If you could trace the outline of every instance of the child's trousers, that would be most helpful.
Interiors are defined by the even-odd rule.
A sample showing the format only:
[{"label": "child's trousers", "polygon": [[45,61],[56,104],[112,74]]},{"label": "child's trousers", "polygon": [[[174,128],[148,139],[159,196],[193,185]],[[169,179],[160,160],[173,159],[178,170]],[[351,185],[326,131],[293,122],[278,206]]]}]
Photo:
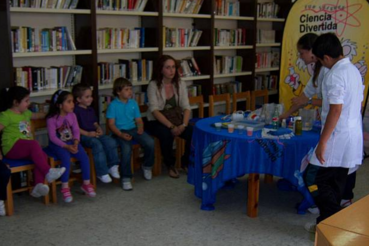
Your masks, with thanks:
[{"label": "child's trousers", "polygon": [[35,165],[34,173],[35,179],[35,185],[39,183],[44,183],[45,177],[49,171],[50,167],[47,160],[47,156],[44,152],[39,144],[37,140],[29,140],[19,139],[14,145],[11,149],[6,155],[6,158],[11,159],[27,159],[32,161]]},{"label": "child's trousers", "polygon": [[7,186],[10,178],[11,172],[9,168],[0,160],[0,200],[5,201],[7,198]]},{"label": "child's trousers", "polygon": [[[66,149],[54,144],[50,140],[49,142],[49,147],[52,152],[56,155],[58,159],[60,159],[62,163],[61,166],[66,168],[66,170],[62,176],[61,175],[61,180],[64,184],[65,183],[69,181],[70,169],[71,162],[70,161],[71,157],[75,157],[80,163],[80,164],[82,171],[82,179],[85,180],[90,180],[90,166],[88,157],[86,153],[81,144],[78,144],[78,152],[75,154],[73,154]],[[69,144],[67,145],[73,145],[73,141],[69,141],[65,143]]]},{"label": "child's trousers", "polygon": [[96,169],[97,176],[102,176],[108,174],[108,169],[115,165],[119,165],[119,159],[117,149],[117,143],[112,137],[105,135],[99,136],[98,138],[94,137],[88,137],[81,134],[81,144],[85,147],[91,148],[94,160],[94,164]]}]

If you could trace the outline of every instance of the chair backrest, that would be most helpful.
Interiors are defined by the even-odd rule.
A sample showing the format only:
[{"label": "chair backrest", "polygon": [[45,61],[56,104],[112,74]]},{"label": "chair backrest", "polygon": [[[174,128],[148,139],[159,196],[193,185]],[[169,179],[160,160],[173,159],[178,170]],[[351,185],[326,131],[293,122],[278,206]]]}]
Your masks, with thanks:
[{"label": "chair backrest", "polygon": [[263,104],[269,103],[268,102],[268,96],[269,98],[268,90],[260,90],[256,91],[252,91],[251,96],[252,105],[251,106],[251,110],[255,110],[256,108],[256,98],[263,97]]},{"label": "chair backrest", "polygon": [[190,105],[197,104],[198,106],[199,113],[198,118],[203,118],[204,116],[204,105],[203,96],[201,95],[202,96],[190,97],[189,98],[189,103]]},{"label": "chair backrest", "polygon": [[47,119],[37,119],[35,120],[31,120],[31,133],[34,139],[35,139],[35,134],[38,129],[46,128],[47,127],[46,120]]},{"label": "chair backrest", "polygon": [[214,103],[217,102],[225,102],[226,104],[226,114],[230,114],[231,113],[230,100],[230,94],[228,93],[224,94],[216,95],[210,95],[209,98],[209,117],[214,116]]},{"label": "chair backrest", "polygon": [[249,91],[245,91],[247,92],[243,92],[235,93],[233,95],[233,103],[232,101],[233,106],[232,110],[233,112],[237,111],[237,100],[240,99],[246,99],[246,108],[241,110],[250,110],[251,108],[251,96]]}]

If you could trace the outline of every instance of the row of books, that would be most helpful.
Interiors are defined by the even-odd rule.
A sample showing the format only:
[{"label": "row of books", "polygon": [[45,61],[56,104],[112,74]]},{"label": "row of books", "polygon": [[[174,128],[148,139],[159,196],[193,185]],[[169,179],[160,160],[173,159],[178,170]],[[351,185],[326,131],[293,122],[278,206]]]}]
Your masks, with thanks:
[{"label": "row of books", "polygon": [[11,32],[11,37],[12,49],[14,53],[35,52],[61,51],[76,50],[76,47],[67,27],[61,26],[61,27],[38,29],[40,28],[22,27],[12,27]]},{"label": "row of books", "polygon": [[274,43],[275,41],[275,30],[268,30],[258,29],[257,31],[257,35],[256,40],[257,38],[257,43]]},{"label": "row of books", "polygon": [[273,2],[268,2],[264,3],[258,3],[257,6],[257,17],[266,18],[277,18],[277,15],[280,8],[279,5]]},{"label": "row of books", "polygon": [[279,67],[280,61],[280,53],[279,49],[272,49],[271,51],[265,52],[258,52],[256,53],[256,57],[255,68],[262,68]]},{"label": "row of books", "polygon": [[149,60],[141,59],[143,60],[134,59],[130,61],[129,60],[119,59],[119,63],[114,63],[102,62],[98,63],[98,76],[99,84],[108,84],[113,83],[116,78],[123,77],[128,79],[132,81],[147,81],[151,80],[153,69],[153,61]]},{"label": "row of books", "polygon": [[163,2],[163,7],[164,13],[172,13],[191,14],[198,14],[204,1],[205,0],[162,0]]},{"label": "row of books", "polygon": [[18,67],[14,69],[15,75],[16,84],[23,87],[27,88],[31,91],[38,91],[50,89],[58,89],[72,86],[78,83],[80,83],[82,75],[83,67],[76,65],[74,66],[67,66],[44,68],[46,67]]},{"label": "row of books", "polygon": [[240,4],[238,0],[216,0],[216,15],[225,16],[240,16]]},{"label": "row of books", "polygon": [[278,80],[278,76],[276,75],[257,75],[259,76],[255,76],[255,79],[254,90],[262,90],[266,89],[271,90],[276,90],[277,88]]},{"label": "row of books", "polygon": [[96,0],[96,8],[99,10],[106,10],[125,11],[136,11],[140,12],[144,11],[146,5],[148,0]]},{"label": "row of books", "polygon": [[193,57],[191,58],[186,58],[179,61],[178,61],[180,64],[179,72],[178,70],[180,76],[183,77],[196,76],[201,75],[201,72],[197,63],[195,59]]},{"label": "row of books", "polygon": [[136,28],[132,29],[124,28],[102,28],[97,31],[97,43],[98,49],[113,49],[136,48],[140,48],[145,47],[145,28]]},{"label": "row of books", "polygon": [[164,27],[163,34],[164,38],[163,39],[165,47],[196,47],[202,34],[201,30],[192,29],[178,28],[172,28]]},{"label": "row of books", "polygon": [[235,73],[242,72],[243,62],[243,57],[239,56],[227,56],[223,55],[225,56],[215,56],[214,63],[214,73],[217,74],[222,74]]},{"label": "row of books", "polygon": [[217,84],[213,86],[213,94],[216,95],[228,93],[230,93],[230,94],[242,92],[242,83],[238,81],[232,81],[230,82],[221,84]]},{"label": "row of books", "polygon": [[245,45],[246,43],[246,30],[245,28],[231,29],[221,29],[215,28],[215,38],[214,42],[215,46],[234,46]]},{"label": "row of books", "polygon": [[21,7],[38,8],[59,9],[76,9],[76,8],[78,4],[79,0],[10,0],[10,6],[13,7]]},{"label": "row of books", "polygon": [[198,84],[195,84],[191,85],[187,87],[188,97],[194,97],[202,95],[202,86]]}]

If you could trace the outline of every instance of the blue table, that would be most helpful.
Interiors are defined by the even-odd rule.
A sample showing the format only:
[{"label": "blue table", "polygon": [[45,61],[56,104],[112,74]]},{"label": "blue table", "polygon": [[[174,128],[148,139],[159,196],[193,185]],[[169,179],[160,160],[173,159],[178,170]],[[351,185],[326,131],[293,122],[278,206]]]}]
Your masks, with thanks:
[{"label": "blue table", "polygon": [[248,203],[247,214],[251,217],[256,217],[257,213],[259,189],[259,174],[270,174],[284,178],[296,186],[298,191],[304,196],[304,202],[300,203],[299,211],[305,210],[313,204],[313,200],[305,186],[302,178],[302,174],[300,170],[301,161],[311,148],[315,147],[319,139],[319,132],[308,131],[304,131],[301,136],[296,136],[288,140],[274,140],[261,138],[261,130],[254,132],[252,137],[247,136],[245,131],[241,136],[236,129],[234,133],[228,133],[227,128],[217,132],[211,125],[216,122],[220,122],[220,116],[199,120],[195,126],[192,141],[192,165],[189,166],[188,178],[188,182],[195,186],[195,195],[202,199],[201,209],[206,210],[213,210],[217,191],[224,186],[227,181],[233,180],[238,177],[249,174],[248,187]]}]

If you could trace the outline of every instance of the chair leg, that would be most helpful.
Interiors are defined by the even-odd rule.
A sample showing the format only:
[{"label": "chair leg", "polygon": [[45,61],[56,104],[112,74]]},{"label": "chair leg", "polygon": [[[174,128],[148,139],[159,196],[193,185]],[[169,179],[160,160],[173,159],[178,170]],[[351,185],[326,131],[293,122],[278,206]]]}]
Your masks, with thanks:
[{"label": "chair leg", "polygon": [[[56,181],[53,181],[51,184],[52,197],[52,201],[55,205],[57,202],[57,196]],[[55,168],[55,163],[53,159],[51,158],[49,158],[49,160],[51,168]]]},{"label": "chair leg", "polygon": [[154,138],[155,152],[155,160],[153,169],[152,174],[153,172],[153,176],[157,176],[161,174],[161,167],[162,163],[160,144],[159,140],[156,138]]},{"label": "chair leg", "polygon": [[272,184],[273,182],[273,175],[269,174],[265,174],[264,177],[264,183],[267,184]]},{"label": "chair leg", "polygon": [[7,200],[5,202],[6,212],[7,216],[11,216],[15,213],[14,212],[13,195],[11,182],[11,178],[10,177],[7,187]]},{"label": "chair leg", "polygon": [[182,142],[180,138],[176,138],[176,163],[175,165],[177,169],[180,169],[181,167],[182,147]]},{"label": "chair leg", "polygon": [[93,154],[92,156],[92,151],[91,149],[87,149],[87,151],[86,151],[88,155],[90,163],[90,181],[93,186],[95,189],[96,191],[96,183],[97,185],[96,178],[96,171],[94,163]]},{"label": "chair leg", "polygon": [[[50,190],[49,193],[45,196],[44,197],[44,203],[45,205],[49,205],[50,201]],[[49,186],[49,185],[46,179],[45,178],[44,184]]]}]

